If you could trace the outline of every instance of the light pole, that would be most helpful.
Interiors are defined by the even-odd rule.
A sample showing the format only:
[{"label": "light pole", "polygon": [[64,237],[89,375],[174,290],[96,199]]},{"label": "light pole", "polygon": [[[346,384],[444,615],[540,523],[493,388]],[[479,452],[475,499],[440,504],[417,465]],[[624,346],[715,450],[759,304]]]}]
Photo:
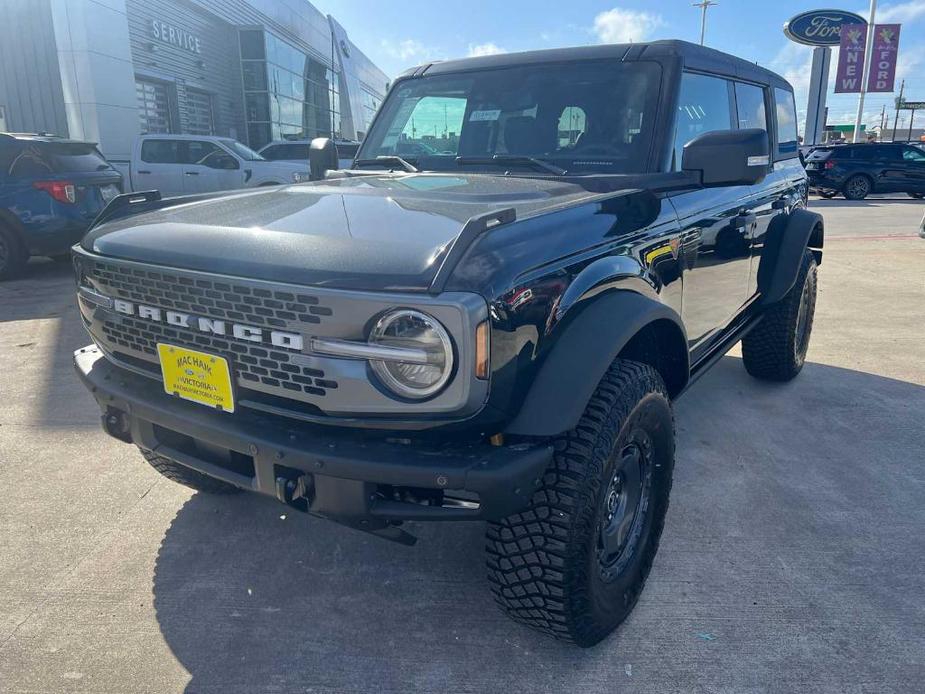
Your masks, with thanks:
[{"label": "light pole", "polygon": [[719,3],[712,0],[701,0],[701,2],[692,3],[692,6],[701,8],[702,15],[701,18],[701,24],[700,45],[704,45],[707,9],[712,6],[718,5]]}]

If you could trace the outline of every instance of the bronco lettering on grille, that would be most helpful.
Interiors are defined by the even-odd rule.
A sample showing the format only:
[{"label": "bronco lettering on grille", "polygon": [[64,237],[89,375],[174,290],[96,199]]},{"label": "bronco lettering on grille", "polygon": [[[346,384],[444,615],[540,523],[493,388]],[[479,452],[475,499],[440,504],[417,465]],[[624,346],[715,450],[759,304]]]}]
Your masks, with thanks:
[{"label": "bronco lettering on grille", "polygon": [[277,347],[301,351],[303,347],[303,337],[298,334],[274,330],[266,331],[261,328],[191,315],[185,313],[160,309],[115,298],[113,306],[117,312],[143,319],[166,323],[170,325],[222,336],[226,336],[229,332],[237,339],[258,343],[268,342]]}]

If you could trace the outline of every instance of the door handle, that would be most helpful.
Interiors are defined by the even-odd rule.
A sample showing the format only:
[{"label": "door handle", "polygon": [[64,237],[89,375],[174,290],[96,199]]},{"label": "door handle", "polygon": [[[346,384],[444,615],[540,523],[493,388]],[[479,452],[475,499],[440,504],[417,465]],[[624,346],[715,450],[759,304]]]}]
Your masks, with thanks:
[{"label": "door handle", "polygon": [[733,223],[734,228],[743,228],[751,225],[757,223],[757,215],[754,213],[741,213],[734,218]]},{"label": "door handle", "polygon": [[137,171],[138,174],[142,174],[146,175],[152,173],[148,170],[141,170]]},{"label": "door handle", "polygon": [[183,175],[190,176],[197,176],[200,174],[197,172],[192,172],[188,171],[183,173],[185,174]]},{"label": "door handle", "polygon": [[781,210],[787,207],[788,202],[786,198],[779,198],[772,203],[772,209],[777,210]]}]

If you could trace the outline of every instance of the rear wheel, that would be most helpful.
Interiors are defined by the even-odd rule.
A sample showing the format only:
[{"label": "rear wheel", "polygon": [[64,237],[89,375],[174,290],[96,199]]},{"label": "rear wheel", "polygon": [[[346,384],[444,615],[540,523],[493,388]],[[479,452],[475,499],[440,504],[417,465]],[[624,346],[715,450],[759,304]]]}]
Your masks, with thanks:
[{"label": "rear wheel", "polygon": [[151,451],[143,449],[139,449],[146,460],[156,471],[170,480],[202,492],[219,495],[226,495],[239,493],[243,490],[235,486],[201,473]]},{"label": "rear wheel", "polygon": [[14,232],[6,226],[0,226],[0,280],[10,279],[17,276],[23,269],[28,259],[28,254]]},{"label": "rear wheel", "polygon": [[925,198],[925,193],[917,192],[913,193],[911,192],[907,194],[914,199],[921,199]]},{"label": "rear wheel", "polygon": [[812,329],[817,289],[817,273],[815,260],[811,251],[805,248],[797,279],[788,294],[780,301],[767,309],[762,321],[742,340],[742,355],[745,368],[753,377],[775,381],[789,381],[799,373],[804,364]]},{"label": "rear wheel", "polygon": [[844,186],[843,193],[845,198],[851,200],[861,200],[868,196],[872,189],[872,184],[870,179],[866,176],[858,174],[848,179]]},{"label": "rear wheel", "polygon": [[487,534],[487,574],[496,600],[511,618],[555,637],[587,648],[602,640],[628,616],[639,597],[657,551],[669,500],[674,458],[674,434],[672,410],[663,381],[656,370],[642,363],[617,359],[601,381],[576,428],[557,439],[555,455],[527,509],[490,525]]}]

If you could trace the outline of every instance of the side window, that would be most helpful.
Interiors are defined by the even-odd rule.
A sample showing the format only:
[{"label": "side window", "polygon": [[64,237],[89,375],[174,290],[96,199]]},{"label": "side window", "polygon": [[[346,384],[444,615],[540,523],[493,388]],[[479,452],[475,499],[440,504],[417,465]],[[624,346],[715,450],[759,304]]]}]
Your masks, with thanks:
[{"label": "side window", "polygon": [[187,146],[186,163],[190,164],[205,165],[206,158],[216,153],[224,153],[224,151],[212,143],[204,141],[187,141]]},{"label": "side window", "polygon": [[775,88],[774,92],[775,96],[776,110],[777,136],[778,141],[777,148],[778,158],[786,158],[798,155],[797,118],[794,97],[791,91],[779,88]]},{"label": "side window", "polygon": [[283,145],[274,145],[265,148],[260,151],[260,153],[265,159],[273,161],[281,158],[281,154],[284,147]]},{"label": "side window", "polygon": [[742,129],[759,128],[767,131],[768,127],[765,106],[764,89],[758,86],[736,82],[735,87],[738,127]]},{"label": "side window", "polygon": [[683,146],[699,134],[711,131],[732,129],[733,125],[729,95],[729,82],[724,79],[690,73],[685,73],[682,77],[679,97],[674,152],[674,170],[680,170]]},{"label": "side window", "polygon": [[925,151],[914,147],[905,147],[903,150],[903,159],[907,161],[921,163],[925,163]]},{"label": "side window", "polygon": [[586,131],[586,115],[584,110],[578,106],[568,106],[563,109],[558,121],[558,148],[561,149],[575,145],[578,139]]},{"label": "side window", "polygon": [[[277,158],[281,158],[289,160],[307,160],[309,153],[309,146],[302,144],[281,145],[281,151],[277,153]],[[338,146],[338,153],[342,149]]]},{"label": "side window", "polygon": [[176,140],[157,140],[149,139],[142,142],[141,156],[141,160],[147,163],[170,164],[177,164],[182,163],[180,155],[180,141]]},{"label": "side window", "polygon": [[14,178],[31,178],[47,176],[53,172],[52,165],[42,154],[36,146],[26,146],[18,153],[10,164],[9,175]]}]

